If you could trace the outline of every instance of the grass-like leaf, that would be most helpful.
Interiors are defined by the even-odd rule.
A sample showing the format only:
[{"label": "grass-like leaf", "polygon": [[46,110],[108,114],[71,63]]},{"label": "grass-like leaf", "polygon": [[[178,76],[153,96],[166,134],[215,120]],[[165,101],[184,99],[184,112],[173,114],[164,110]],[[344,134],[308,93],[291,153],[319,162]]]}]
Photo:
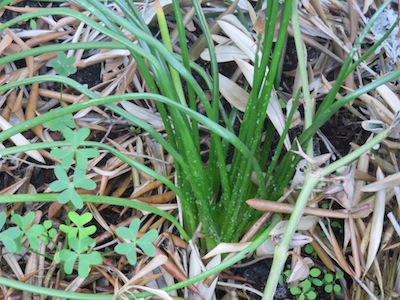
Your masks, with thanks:
[{"label": "grass-like leaf", "polygon": [[6,212],[2,211],[1,213],[0,211],[0,230],[2,230],[4,226],[7,219],[7,217]]}]

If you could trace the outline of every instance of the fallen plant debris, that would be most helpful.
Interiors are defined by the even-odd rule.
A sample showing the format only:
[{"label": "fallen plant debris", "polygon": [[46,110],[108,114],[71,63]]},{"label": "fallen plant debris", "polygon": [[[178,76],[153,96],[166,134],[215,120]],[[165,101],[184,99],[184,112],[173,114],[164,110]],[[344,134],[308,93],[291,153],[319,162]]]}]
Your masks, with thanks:
[{"label": "fallen plant debris", "polygon": [[[399,162],[399,23],[398,4],[389,0],[362,3],[329,1],[192,1],[162,0],[133,2],[124,0],[104,1],[24,1],[2,0],[0,8],[0,200],[1,297],[30,299],[37,296],[71,299],[249,299],[334,299],[395,299],[400,297],[400,225]],[[273,258],[256,271],[235,273],[236,266],[246,267]],[[342,139],[352,141],[351,145],[343,145]]]}]

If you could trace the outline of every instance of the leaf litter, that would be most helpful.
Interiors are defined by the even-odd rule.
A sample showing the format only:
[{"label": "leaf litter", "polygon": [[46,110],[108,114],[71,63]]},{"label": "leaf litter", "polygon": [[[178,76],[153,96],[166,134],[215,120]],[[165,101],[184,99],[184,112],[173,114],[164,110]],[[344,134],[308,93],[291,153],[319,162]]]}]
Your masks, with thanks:
[{"label": "leaf litter", "polygon": [[[347,286],[342,284],[346,297],[373,295],[376,289],[395,299],[400,293],[399,230],[400,212],[398,190],[398,152],[400,148],[397,134],[353,163],[355,171],[351,176],[354,189],[350,194],[346,192],[348,181],[340,177],[327,179],[326,186],[317,191],[304,213],[322,218],[310,227],[300,229],[303,238],[312,244],[316,253],[315,263],[323,262],[327,266],[331,264],[347,273]],[[37,253],[23,252],[24,256],[19,256],[3,251],[2,274],[38,285],[77,291],[113,292],[123,298],[138,290],[151,290],[164,300],[172,297],[158,289],[198,273],[221,260],[208,262],[208,256],[194,255],[198,249],[194,243],[189,249],[166,220],[141,211],[112,206],[87,205],[96,220],[89,221],[97,227],[96,239],[107,252],[109,245],[117,243],[118,229],[127,228],[133,218],[139,217],[143,228],[137,233],[141,238],[150,236],[156,246],[156,256],[152,259],[147,258],[148,250],[139,251],[135,268],[128,270],[126,260],[121,256],[103,257],[103,265],[92,269],[85,282],[75,275],[59,278],[53,265],[43,258],[53,248],[40,243]],[[334,80],[333,72],[344,59],[349,45],[365,23],[368,9],[375,5],[367,0],[362,11],[334,1],[317,2],[304,0],[300,7],[300,24],[304,42],[320,55],[313,61],[309,61],[312,94],[318,100],[327,92]],[[217,21],[213,37],[216,42],[217,59],[220,63],[233,62],[241,80],[222,73],[220,79],[224,83],[220,92],[227,102],[235,108],[243,111],[248,95],[242,85],[246,80],[250,85],[248,61],[255,62],[257,27],[262,20],[256,20],[249,1],[239,1],[240,6],[249,19],[250,29],[246,29],[233,15],[228,13]],[[98,159],[89,160],[89,175],[97,184],[89,193],[134,199],[162,208],[173,215],[177,206],[174,194],[160,182],[112,157],[103,152]],[[146,163],[162,174],[174,179],[173,162],[162,147],[150,139],[147,134],[134,126],[120,123],[118,118],[104,109],[94,108],[76,113],[74,118],[79,127],[91,126],[90,139],[99,139],[130,155],[133,159]],[[55,20],[41,18],[36,21],[37,30],[27,27],[5,31],[0,43],[1,55],[7,55],[40,45],[94,39],[101,40],[105,37],[69,16]],[[146,84],[136,70],[135,63],[126,50],[103,50],[89,53],[81,50],[71,50],[67,56],[77,58],[74,67],[81,71],[93,64],[102,64],[102,81],[91,88],[102,95],[144,90]],[[1,113],[0,126],[2,130],[56,106],[61,100],[64,106],[85,99],[68,86],[64,89],[62,99],[52,86],[43,85],[37,90],[27,88],[0,95]],[[54,177],[40,163],[53,163],[57,160],[45,151],[28,151],[25,155],[3,158],[1,162],[1,195],[44,192]],[[353,115],[350,121],[372,132],[390,125],[399,107],[398,82],[392,82],[363,95],[346,107]],[[391,34],[387,42],[368,57],[353,73],[355,81],[345,81],[338,98],[366,83],[378,73],[388,72],[398,64],[398,26]],[[51,68],[63,68],[55,62],[58,54],[38,55],[18,65],[11,63],[0,67],[0,80],[2,84],[13,82],[38,74],[52,73]],[[18,213],[26,217],[35,211],[34,218],[24,225],[31,228],[47,218],[60,225],[66,217],[66,211],[61,205],[31,204],[2,204],[2,211]],[[124,109],[149,123],[160,132],[165,130],[152,100],[143,102],[127,101],[121,104]],[[195,296],[213,299],[217,286],[235,295],[243,295],[240,286],[244,281],[236,280],[237,285],[225,285],[232,280],[228,271],[203,290],[202,283],[190,288]],[[290,214],[298,192],[295,188],[281,203],[254,199],[251,205],[260,210]],[[279,133],[287,120],[278,100],[289,101],[295,97],[296,89],[289,88],[276,91],[275,111],[266,114],[277,118],[274,124]],[[395,10],[387,9],[375,25],[365,42],[366,46],[377,41],[398,16]],[[12,143],[18,145],[32,144],[39,139],[50,141],[59,139],[56,133],[50,133],[43,127],[38,127],[26,137],[22,135],[13,136]],[[299,259],[292,264],[292,270],[301,269],[301,274],[306,274],[310,259],[295,243],[293,250]],[[150,25],[155,15],[154,1],[147,5],[139,4],[146,22]],[[1,17],[40,8],[10,6],[0,8]],[[219,253],[240,251],[246,242],[236,245],[220,245]],[[33,176],[44,175],[40,183],[30,184],[28,166],[34,166]],[[341,232],[332,228],[332,224],[340,215],[345,222]],[[3,289],[3,296],[20,296],[18,291]],[[211,1],[208,10],[220,11],[221,7]],[[33,104],[26,98],[30,93],[39,99]],[[201,51],[200,58],[207,60],[207,51]],[[287,76],[297,76],[297,71],[291,69]],[[191,34],[194,43],[202,37]],[[75,248],[88,247],[89,239],[85,245],[74,245]],[[333,184],[339,189],[335,192],[329,191]],[[351,146],[354,150],[361,145],[352,142]],[[360,17],[360,21],[355,27],[353,19]],[[161,1],[163,7],[171,1]],[[1,147],[7,147],[9,142],[4,142]],[[156,240],[154,231],[161,235]],[[183,289],[182,294],[188,295],[188,291]],[[232,97],[242,95],[239,100]],[[392,282],[388,286],[381,282]]]}]

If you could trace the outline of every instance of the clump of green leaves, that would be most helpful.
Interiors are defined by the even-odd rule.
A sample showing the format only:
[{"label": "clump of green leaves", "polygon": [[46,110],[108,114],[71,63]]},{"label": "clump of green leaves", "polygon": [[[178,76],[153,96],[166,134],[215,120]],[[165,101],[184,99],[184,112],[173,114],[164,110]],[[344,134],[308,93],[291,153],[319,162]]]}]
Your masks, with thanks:
[{"label": "clump of green leaves", "polygon": [[341,286],[337,281],[343,278],[344,276],[344,272],[340,270],[338,270],[335,274],[331,274],[331,273],[325,271],[325,274],[323,280],[325,286],[324,287],[325,292],[330,293],[340,294],[341,292]]},{"label": "clump of green leaves", "polygon": [[[94,148],[84,148],[81,145],[90,134],[89,128],[81,128],[77,131],[71,130],[76,127],[71,114],[69,114],[49,124],[47,124],[51,130],[60,130],[71,147],[63,148],[56,148],[51,150],[51,155],[61,160],[61,165],[55,166],[55,173],[57,180],[50,184],[50,189],[55,192],[61,192],[58,197],[58,201],[62,204],[65,204],[71,202],[74,207],[79,209],[83,207],[83,202],[80,196],[76,191],[76,188],[80,188],[88,190],[92,190],[96,188],[96,183],[92,180],[86,177],[86,171],[88,164],[88,160],[99,155],[98,149]],[[72,182],[68,176],[68,172],[74,164],[74,174]]]},{"label": "clump of green leaves", "polygon": [[[319,268],[314,267],[310,271],[308,278],[301,280],[298,285],[290,287],[290,292],[296,299],[303,300],[311,300],[315,299],[318,295],[318,288],[323,287],[325,292],[329,294],[333,292],[333,293],[338,294],[341,292],[341,286],[337,281],[344,277],[344,273],[340,270],[333,274],[324,267],[322,272]],[[285,278],[289,278],[291,274],[292,270],[285,270],[281,275],[279,280],[279,284],[283,286]]]},{"label": "clump of green leaves", "polygon": [[[316,298],[318,294],[316,287],[319,287],[323,285],[323,282],[318,278],[321,274],[321,270],[317,268],[312,268],[309,273],[309,277],[303,280],[296,286],[291,287],[290,290],[291,294],[300,300],[308,299],[311,300],[316,299]],[[290,270],[287,274],[287,276],[290,276]]]},{"label": "clump of green leaves", "polygon": [[[93,250],[96,245],[96,240],[91,237],[97,230],[96,225],[87,225],[93,220],[93,216],[89,211],[81,215],[71,210],[68,214],[69,225],[63,224],[60,225],[60,231],[65,234],[65,248],[60,250],[53,241],[57,235],[57,230],[53,228],[51,220],[46,220],[41,224],[32,224],[34,220],[35,216],[34,212],[30,212],[23,216],[12,212],[11,222],[15,225],[11,225],[6,229],[7,214],[4,212],[0,212],[0,240],[9,253],[20,253],[23,246],[34,251],[39,250],[41,241],[46,245],[51,241],[57,249],[53,259],[58,263],[61,263],[65,274],[71,274],[77,267],[78,275],[83,278],[87,277],[90,271],[91,266],[102,264],[102,257],[100,252]],[[140,219],[134,219],[131,223],[129,227],[118,227],[117,234],[123,241],[114,248],[117,253],[126,256],[130,264],[135,265],[137,260],[136,250],[139,246],[145,254],[151,257],[155,257],[155,249],[153,244],[159,233],[154,229],[150,230],[144,234],[141,238],[137,238],[140,225]]]},{"label": "clump of green leaves", "polygon": [[85,227],[84,225],[88,223],[93,219],[93,215],[88,212],[80,215],[73,211],[72,211],[67,214],[69,219],[75,226],[60,225],[60,230],[67,234],[68,249],[62,249],[59,253],[59,258],[64,264],[64,271],[68,274],[72,274],[76,261],[78,264],[78,276],[85,278],[89,273],[91,265],[102,264],[102,258],[100,253],[92,250],[96,244],[96,240],[89,236],[96,232],[96,226],[93,225]]},{"label": "clump of green leaves", "polygon": [[[7,220],[7,216],[5,212],[0,212],[0,240],[3,244],[9,253],[21,253],[22,246],[29,247],[35,251],[39,249],[40,244],[40,240],[46,244],[50,241],[57,235],[57,231],[52,226],[52,222],[49,220],[44,221],[43,224],[32,224],[34,220],[35,216],[34,212],[30,212],[23,216],[12,213],[11,220],[16,226],[11,226],[4,230],[5,225]],[[23,244],[24,237],[27,242]]]}]

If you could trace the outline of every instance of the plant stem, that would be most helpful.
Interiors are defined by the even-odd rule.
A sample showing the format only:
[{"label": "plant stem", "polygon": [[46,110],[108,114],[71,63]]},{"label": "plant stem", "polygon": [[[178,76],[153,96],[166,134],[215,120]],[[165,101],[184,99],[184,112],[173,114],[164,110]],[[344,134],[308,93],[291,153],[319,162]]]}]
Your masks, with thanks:
[{"label": "plant stem", "polygon": [[307,171],[304,185],[298,197],[292,214],[287,225],[286,229],[281,241],[280,245],[275,248],[274,259],[264,292],[263,300],[272,300],[279,280],[279,277],[283,270],[288,254],[289,245],[298,224],[311,194],[316,184],[326,176],[337,170],[339,168],[349,164],[356,159],[386,138],[389,135],[391,128],[389,128],[378,134],[368,142],[346,156],[322,169],[313,172],[311,171]]}]

